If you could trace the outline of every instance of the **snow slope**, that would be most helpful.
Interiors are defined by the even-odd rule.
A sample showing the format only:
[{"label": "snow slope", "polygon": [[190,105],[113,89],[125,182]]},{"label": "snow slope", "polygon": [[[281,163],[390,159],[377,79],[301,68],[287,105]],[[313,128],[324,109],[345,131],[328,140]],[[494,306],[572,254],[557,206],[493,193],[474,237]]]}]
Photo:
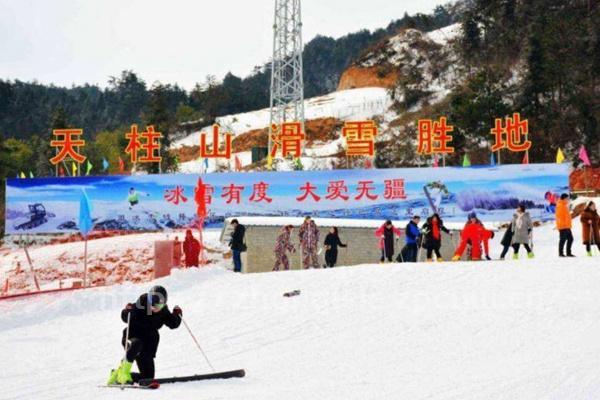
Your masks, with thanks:
[{"label": "snow slope", "polygon": [[[305,120],[332,117],[343,120],[359,120],[382,114],[391,106],[391,100],[386,90],[382,88],[362,88],[336,92],[305,100]],[[270,113],[269,108],[240,114],[218,117],[216,121],[221,127],[223,131],[231,133],[235,136],[257,129],[262,129],[268,127],[270,123]],[[185,146],[199,146],[201,132],[208,133],[207,142],[211,143],[212,127],[206,127],[199,131],[174,142],[171,147],[175,149]]]},{"label": "snow slope", "polygon": [[[598,398],[600,378],[597,372],[600,349],[600,258],[557,259],[555,245],[557,234],[550,225],[535,230],[537,259],[531,260],[479,263],[454,263],[402,265],[368,265],[360,267],[236,276],[220,267],[202,270],[182,271],[159,282],[170,290],[170,305],[181,304],[186,318],[215,367],[220,370],[246,368],[247,378],[226,381],[165,385],[156,392],[123,391],[98,388],[121,355],[119,310],[123,304],[134,299],[149,286],[132,284],[45,297],[39,301],[0,302],[0,399],[246,399],[587,399]],[[209,370],[184,328],[173,331],[164,328],[156,362],[159,376],[201,373]],[[576,254],[582,255],[579,222],[575,222]],[[298,298],[284,298],[281,293],[298,288],[303,292]],[[499,235],[495,237],[494,256],[498,254]]]}]

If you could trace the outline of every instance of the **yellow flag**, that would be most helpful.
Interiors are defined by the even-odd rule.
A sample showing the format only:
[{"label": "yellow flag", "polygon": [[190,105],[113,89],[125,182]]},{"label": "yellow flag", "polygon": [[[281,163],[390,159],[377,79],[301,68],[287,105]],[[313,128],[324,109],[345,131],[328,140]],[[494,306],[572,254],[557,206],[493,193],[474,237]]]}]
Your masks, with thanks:
[{"label": "yellow flag", "polygon": [[270,171],[272,168],[273,158],[269,155],[267,159],[267,166]]},{"label": "yellow flag", "polygon": [[72,165],[72,176],[76,176],[77,174],[78,169],[77,164],[73,162]]},{"label": "yellow flag", "polygon": [[564,162],[565,158],[565,157],[561,149],[559,148],[557,152],[556,159],[556,163],[558,164],[562,164]]},{"label": "yellow flag", "polygon": [[20,174],[20,178],[23,179],[27,178],[25,177],[27,176],[23,173],[25,172],[21,172]]}]

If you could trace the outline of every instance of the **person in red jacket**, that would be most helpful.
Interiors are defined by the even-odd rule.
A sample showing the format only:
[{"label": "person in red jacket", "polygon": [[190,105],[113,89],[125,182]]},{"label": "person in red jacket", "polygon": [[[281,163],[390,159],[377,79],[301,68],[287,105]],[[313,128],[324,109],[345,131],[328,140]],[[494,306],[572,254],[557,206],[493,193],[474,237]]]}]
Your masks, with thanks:
[{"label": "person in red jacket", "polygon": [[379,240],[379,247],[381,251],[381,255],[380,262],[383,263],[387,259],[388,262],[392,262],[395,249],[394,248],[394,243],[395,235],[398,239],[401,235],[401,231],[393,225],[392,221],[388,220],[378,229],[376,230],[375,235]]},{"label": "person in red jacket", "polygon": [[483,244],[485,255],[486,260],[490,261],[491,259],[489,252],[489,241],[495,237],[495,233],[491,230],[486,229],[480,221],[481,227],[482,225],[481,237]]},{"label": "person in red jacket", "polygon": [[457,262],[461,258],[468,244],[471,244],[471,258],[473,261],[477,261],[481,260],[481,244],[485,229],[482,224],[478,219],[475,213],[470,213],[467,222],[461,232],[461,240],[459,245],[452,260]]},{"label": "person in red jacket", "polygon": [[189,228],[186,232],[186,237],[183,244],[183,249],[185,256],[185,265],[187,268],[192,267],[199,267],[199,258],[201,247],[199,241],[193,237],[192,232]]}]

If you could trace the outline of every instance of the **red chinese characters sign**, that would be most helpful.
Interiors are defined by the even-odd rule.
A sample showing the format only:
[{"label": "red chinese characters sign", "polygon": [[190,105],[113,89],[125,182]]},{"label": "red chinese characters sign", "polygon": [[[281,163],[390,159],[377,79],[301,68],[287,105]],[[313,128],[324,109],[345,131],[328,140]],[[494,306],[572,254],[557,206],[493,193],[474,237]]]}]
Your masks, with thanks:
[{"label": "red chinese characters sign", "polygon": [[[407,200],[404,179],[390,179],[383,182],[383,190],[378,189],[375,180],[360,180],[354,184],[354,190],[350,190],[350,186],[345,180],[331,181],[326,186],[320,187],[309,181],[299,187],[295,200],[301,203],[306,202],[339,201],[347,202],[354,201],[401,200]],[[261,203],[270,204],[275,200],[269,194],[270,184],[261,180],[251,186],[244,197],[245,186],[232,183],[221,187],[220,197],[226,205],[241,205],[245,199],[249,203]],[[187,202],[184,188],[180,186],[166,189],[164,197],[167,202],[177,205]],[[215,188],[210,185],[202,183],[201,192],[205,197],[205,203],[210,205]],[[196,196],[199,192],[196,187]]]},{"label": "red chinese characters sign", "polygon": [[[160,139],[163,135],[159,132],[155,132],[154,126],[148,126],[145,132],[138,133],[138,125],[132,125],[130,131],[125,136],[129,141],[124,153],[130,154],[130,159],[132,163],[148,163],[161,162],[162,158],[160,155]],[[138,152],[143,153],[138,156]]]},{"label": "red chinese characters sign", "polygon": [[207,133],[201,133],[200,138],[200,158],[210,158],[214,159],[221,158],[229,160],[231,158],[232,148],[232,137],[231,133],[225,133],[225,147],[221,152],[220,147],[220,126],[216,124],[213,127],[212,142],[212,146],[210,149],[207,143]]},{"label": "red chinese characters sign", "polygon": [[427,119],[418,121],[418,142],[417,153],[429,155],[434,154],[449,154],[454,153],[454,148],[450,146],[454,137],[448,133],[452,133],[455,127],[447,125],[447,120],[444,116],[437,121]]},{"label": "red chinese characters sign", "polygon": [[495,127],[491,130],[491,134],[494,135],[495,142],[492,147],[492,152],[495,152],[505,148],[513,152],[526,152],[531,148],[532,142],[528,140],[529,128],[528,120],[522,120],[520,113],[514,113],[512,117],[508,117],[503,120],[499,119],[495,119]]},{"label": "red chinese characters sign", "polygon": [[50,162],[55,165],[69,158],[80,164],[86,160],[86,157],[82,155],[78,152],[78,148],[85,146],[85,140],[81,139],[83,132],[81,129],[60,129],[52,131],[56,139],[50,141],[50,146],[56,148],[57,152],[56,156],[50,159]]},{"label": "red chinese characters sign", "polygon": [[375,145],[374,147],[375,138],[378,134],[378,129],[374,121],[361,121],[357,122],[347,122],[344,126],[342,133],[343,137],[346,138],[347,149],[345,154],[349,157],[364,156],[374,156],[375,152]]},{"label": "red chinese characters sign", "polygon": [[271,128],[271,137],[273,144],[270,154],[271,158],[275,158],[279,150],[281,150],[281,156],[285,158],[290,156],[294,158],[299,158],[302,154],[302,150],[303,142],[306,137],[302,129],[302,124],[299,122],[287,122],[278,126],[274,124]]}]

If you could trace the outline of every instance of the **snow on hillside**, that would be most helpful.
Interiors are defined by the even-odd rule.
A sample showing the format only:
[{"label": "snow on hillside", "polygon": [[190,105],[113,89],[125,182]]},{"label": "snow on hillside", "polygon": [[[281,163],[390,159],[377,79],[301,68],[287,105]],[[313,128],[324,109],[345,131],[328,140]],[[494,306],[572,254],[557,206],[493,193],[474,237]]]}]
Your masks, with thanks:
[{"label": "snow on hillside", "polygon": [[[183,242],[185,232],[175,232],[165,233],[152,233],[112,237],[88,241],[88,276],[93,285],[99,285],[119,283],[126,281],[145,282],[152,280],[154,264],[154,241],[173,240],[177,237]],[[72,242],[70,243],[48,245],[30,248],[29,253],[42,289],[46,290],[59,288],[61,284],[65,287],[69,287],[73,281],[81,281],[84,264],[84,242]],[[9,279],[9,294],[23,293],[36,290],[25,253],[21,248],[14,248],[0,253],[0,284],[4,285],[7,278]],[[226,249],[218,240],[220,232],[210,230],[205,233],[205,245],[211,251],[206,254],[210,263],[222,262],[222,254]]]},{"label": "snow on hillside", "polygon": [[[185,318],[217,370],[245,368],[248,375],[244,379],[164,385],[156,392],[122,391],[99,388],[123,354],[119,342],[124,325],[119,317],[122,305],[136,299],[150,284],[116,286],[17,301],[0,302],[0,357],[2,399],[137,399],[142,398],[278,400],[283,399],[593,399],[600,390],[600,379],[597,373],[597,355],[600,350],[600,291],[599,258],[558,259],[555,248],[557,233],[550,225],[535,230],[537,259],[500,262],[380,265],[238,276],[219,267],[182,271],[157,282],[168,287],[170,306],[181,304]],[[156,361],[158,376],[185,375],[211,371],[183,327],[173,331],[164,328]],[[583,254],[578,220],[575,228],[577,255]],[[282,293],[297,289],[303,292],[296,298],[283,298]],[[499,235],[495,237],[494,256],[499,252]]]},{"label": "snow on hillside", "polygon": [[[305,100],[305,119],[307,120],[330,117],[334,117],[341,120],[359,120],[382,114],[390,107],[391,101],[385,89],[381,88],[362,88],[331,93],[327,95]],[[231,133],[235,136],[249,131],[268,127],[270,122],[270,112],[268,108],[256,111],[219,117],[216,122],[221,126],[222,131]],[[205,128],[173,143],[171,147],[175,149],[185,146],[198,146],[200,142],[200,133],[212,133],[212,127]],[[211,139],[210,134],[206,139]]]}]

